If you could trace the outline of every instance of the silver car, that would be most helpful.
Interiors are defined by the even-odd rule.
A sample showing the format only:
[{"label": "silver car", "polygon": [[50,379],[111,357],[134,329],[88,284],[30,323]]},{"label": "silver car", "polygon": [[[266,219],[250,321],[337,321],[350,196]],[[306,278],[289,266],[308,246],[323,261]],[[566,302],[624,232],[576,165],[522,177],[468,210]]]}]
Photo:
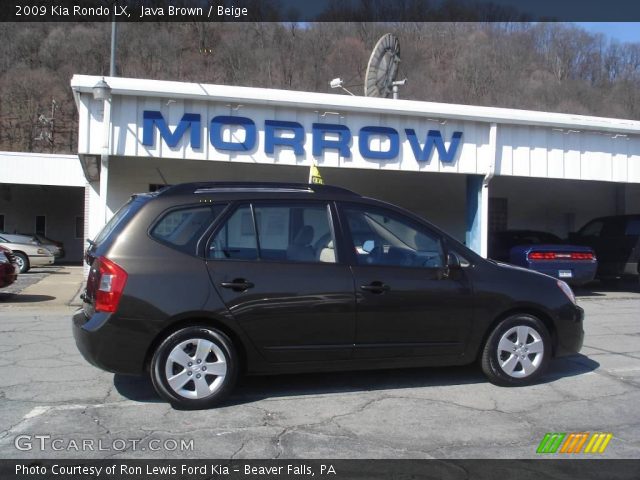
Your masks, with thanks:
[{"label": "silver car", "polygon": [[16,258],[20,273],[26,273],[31,267],[40,266],[44,266],[53,264],[55,259],[54,255],[48,249],[33,243],[21,243],[12,241],[3,234],[0,237],[0,244],[12,250]]}]

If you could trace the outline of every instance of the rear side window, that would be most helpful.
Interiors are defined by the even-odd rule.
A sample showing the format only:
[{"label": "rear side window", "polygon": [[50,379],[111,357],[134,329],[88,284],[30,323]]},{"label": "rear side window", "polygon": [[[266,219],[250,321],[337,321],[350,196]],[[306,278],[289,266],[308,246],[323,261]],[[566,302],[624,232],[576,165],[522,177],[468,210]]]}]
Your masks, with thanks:
[{"label": "rear side window", "polygon": [[228,259],[257,260],[258,256],[257,242],[251,208],[247,205],[239,208],[232,214],[220,230],[214,236],[209,247],[208,258],[221,260]]},{"label": "rear side window", "polygon": [[151,230],[151,236],[156,239],[186,253],[195,254],[197,242],[211,224],[224,209],[225,205],[211,205],[205,206],[187,207],[173,210],[164,214]]},{"label": "rear side window", "polygon": [[214,236],[209,246],[208,258],[219,260],[235,259],[240,260],[266,260],[288,262],[335,263],[336,259],[328,205],[321,203],[316,204],[304,203],[278,204],[258,202],[252,205],[246,205],[237,209]]}]

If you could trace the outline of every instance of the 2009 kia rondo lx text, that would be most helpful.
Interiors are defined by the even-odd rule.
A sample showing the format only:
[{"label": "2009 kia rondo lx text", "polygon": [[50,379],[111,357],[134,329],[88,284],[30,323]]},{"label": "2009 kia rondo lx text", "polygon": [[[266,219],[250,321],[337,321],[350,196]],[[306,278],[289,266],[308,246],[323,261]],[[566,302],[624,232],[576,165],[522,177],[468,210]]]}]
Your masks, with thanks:
[{"label": "2009 kia rondo lx text", "polygon": [[483,259],[433,225],[400,208],[336,187],[311,185],[220,182],[181,184],[154,193],[135,195],[113,216],[85,253],[91,268],[81,309],[73,316],[73,330],[78,347],[88,361],[105,370],[127,374],[149,373],[159,394],[176,406],[201,409],[221,402],[231,391],[239,374],[247,374],[468,364],[477,360],[490,381],[500,385],[525,385],[538,379],[553,357],[579,352],[583,339],[583,310],[577,306],[571,289],[564,282],[542,274]]}]

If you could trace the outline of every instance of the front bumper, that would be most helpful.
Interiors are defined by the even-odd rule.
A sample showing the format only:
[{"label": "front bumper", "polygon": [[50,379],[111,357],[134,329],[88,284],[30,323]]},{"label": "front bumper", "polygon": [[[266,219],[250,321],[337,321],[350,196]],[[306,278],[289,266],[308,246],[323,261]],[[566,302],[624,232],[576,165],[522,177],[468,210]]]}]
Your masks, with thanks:
[{"label": "front bumper", "polygon": [[580,307],[573,304],[562,309],[560,313],[560,317],[556,323],[557,333],[557,342],[555,354],[556,357],[576,354],[580,351],[583,345],[584,337],[584,330],[583,326],[584,320],[584,310]]},{"label": "front bumper", "polygon": [[18,276],[18,268],[14,264],[8,263],[2,263],[0,266],[0,288],[6,287],[14,283]]},{"label": "front bumper", "polygon": [[29,263],[31,267],[45,266],[54,264],[55,258],[53,255],[31,255],[27,258],[29,258]]},{"label": "front bumper", "polygon": [[114,318],[112,314],[97,312],[89,317],[81,307],[72,317],[72,330],[77,347],[85,359],[94,366],[110,372],[123,374],[138,375],[145,373],[147,354],[153,335],[136,320]]}]

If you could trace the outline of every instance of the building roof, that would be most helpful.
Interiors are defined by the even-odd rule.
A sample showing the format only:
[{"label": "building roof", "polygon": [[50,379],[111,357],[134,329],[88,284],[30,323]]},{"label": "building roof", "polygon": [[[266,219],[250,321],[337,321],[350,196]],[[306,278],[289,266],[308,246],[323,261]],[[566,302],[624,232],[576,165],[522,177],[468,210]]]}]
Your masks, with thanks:
[{"label": "building roof", "polygon": [[540,126],[563,129],[577,129],[625,134],[640,134],[640,121],[548,112],[407,100],[401,100],[286,90],[155,80],[79,75],[73,75],[71,85],[75,95],[82,92],[89,93],[102,77],[111,88],[112,95],[151,97],[160,97],[207,101],[223,101],[251,105],[267,105],[290,106],[324,109],[323,111],[344,111],[381,114],[411,115],[432,118],[508,124]]}]

